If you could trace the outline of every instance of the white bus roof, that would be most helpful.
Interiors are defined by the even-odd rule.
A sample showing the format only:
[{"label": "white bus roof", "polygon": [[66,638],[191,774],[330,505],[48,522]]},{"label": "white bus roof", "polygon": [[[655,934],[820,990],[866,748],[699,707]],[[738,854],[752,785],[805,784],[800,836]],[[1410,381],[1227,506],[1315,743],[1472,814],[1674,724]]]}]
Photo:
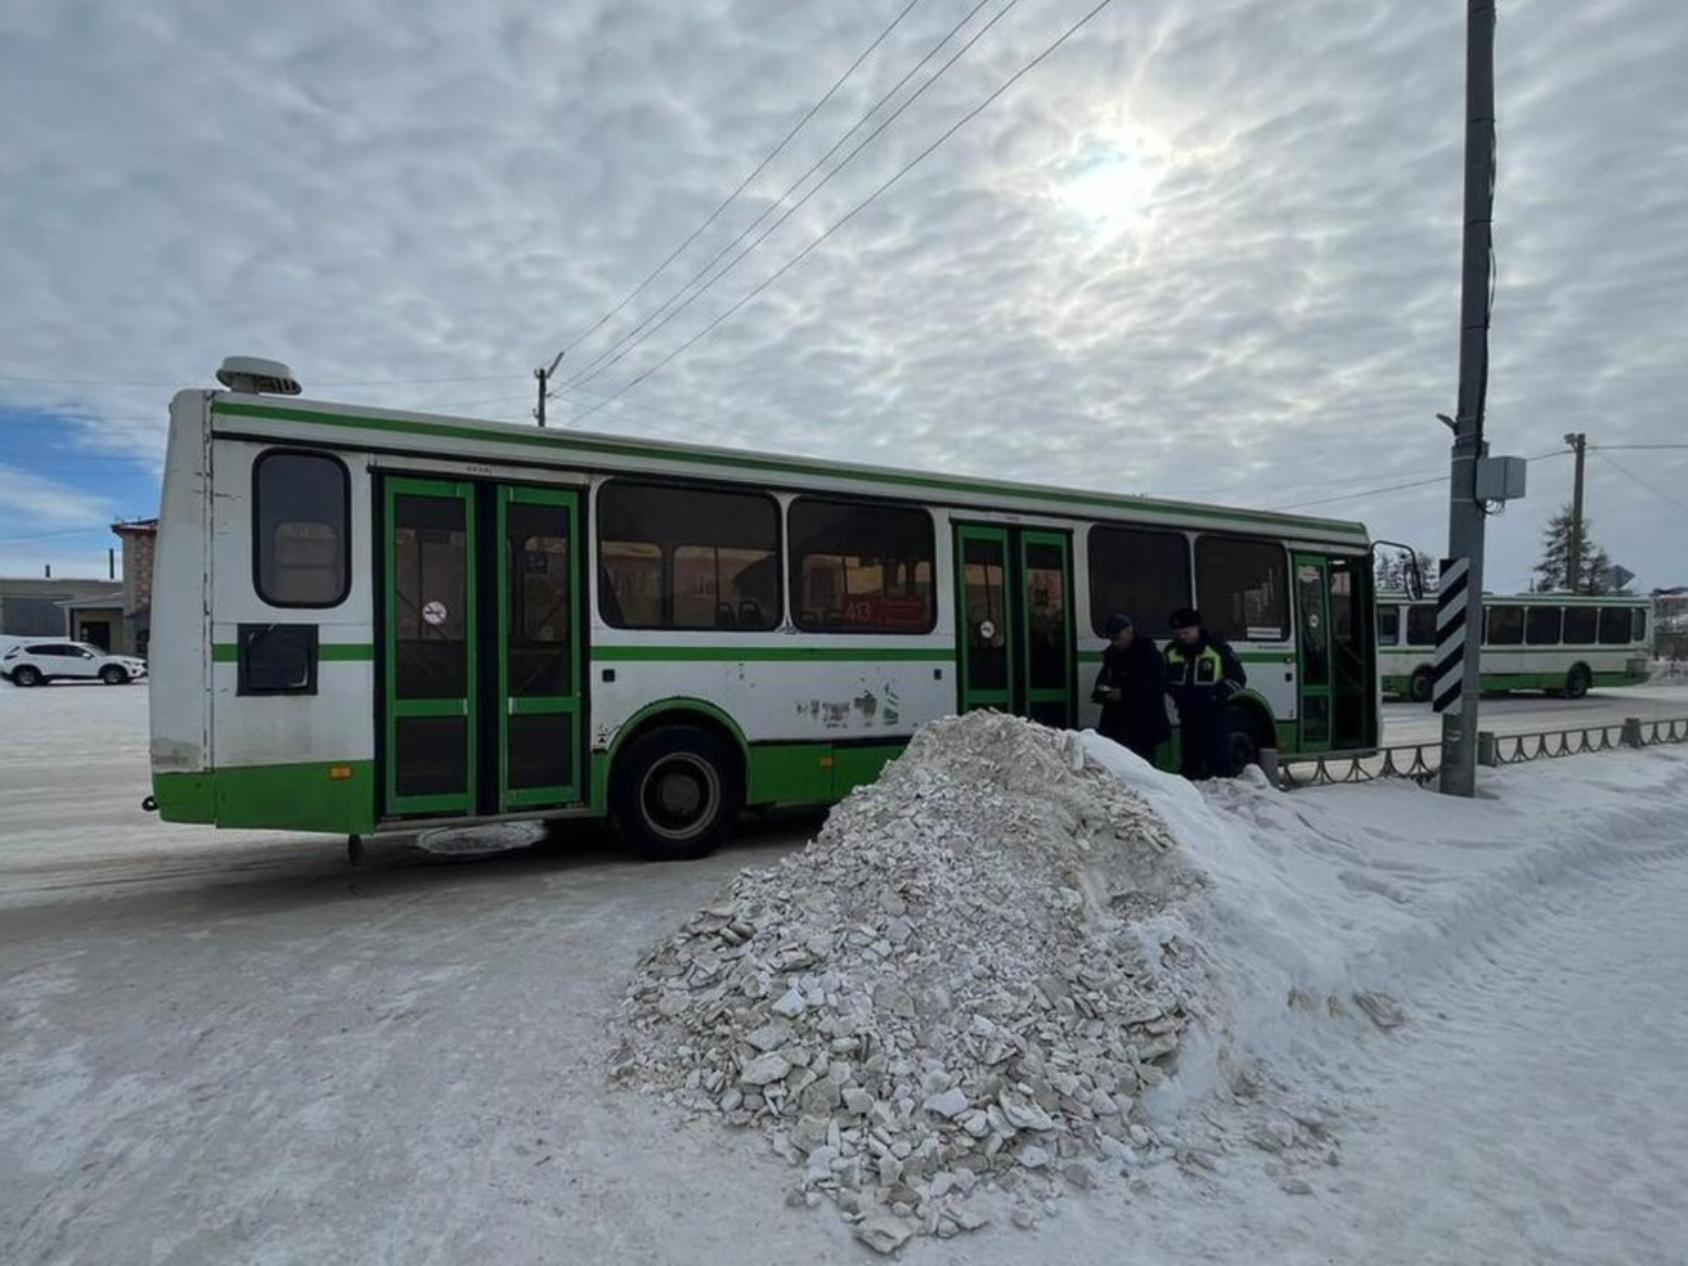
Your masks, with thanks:
[{"label": "white bus roof", "polygon": [[333,448],[437,455],[446,460],[566,466],[589,471],[687,476],[808,490],[868,493],[962,506],[1278,536],[1365,549],[1370,541],[1363,523],[1325,519],[1104,492],[925,472],[557,428],[553,429],[348,405],[209,391],[179,393],[208,401],[214,435],[317,442]]}]

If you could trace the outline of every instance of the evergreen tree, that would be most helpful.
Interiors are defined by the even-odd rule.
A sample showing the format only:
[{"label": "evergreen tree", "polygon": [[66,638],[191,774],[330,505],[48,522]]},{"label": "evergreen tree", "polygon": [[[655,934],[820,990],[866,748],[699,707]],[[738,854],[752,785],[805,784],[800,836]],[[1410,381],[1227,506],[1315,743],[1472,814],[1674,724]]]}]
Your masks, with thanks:
[{"label": "evergreen tree", "polygon": [[[1549,521],[1543,532],[1541,559],[1535,567],[1532,588],[1538,592],[1570,592],[1569,571],[1573,529],[1572,509],[1567,505]],[[1576,593],[1605,593],[1610,588],[1610,561],[1604,550],[1592,542],[1591,521],[1585,518],[1582,525],[1582,540]]]},{"label": "evergreen tree", "polygon": [[1439,575],[1439,563],[1424,551],[1420,550],[1416,554],[1419,570],[1426,593],[1434,592],[1437,586]]},{"label": "evergreen tree", "polygon": [[1611,575],[1612,564],[1607,552],[1601,547],[1594,547],[1593,551],[1587,558],[1582,567],[1582,592],[1595,595],[1607,594],[1614,591]]}]

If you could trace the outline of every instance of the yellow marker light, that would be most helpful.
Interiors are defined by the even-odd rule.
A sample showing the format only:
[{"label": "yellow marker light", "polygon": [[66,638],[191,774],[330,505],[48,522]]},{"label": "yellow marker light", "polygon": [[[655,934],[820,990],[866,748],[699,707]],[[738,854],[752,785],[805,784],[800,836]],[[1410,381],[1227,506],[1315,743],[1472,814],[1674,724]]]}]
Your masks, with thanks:
[{"label": "yellow marker light", "polygon": [[835,764],[835,758],[830,756],[824,756],[819,759],[819,767],[823,769],[832,769]]},{"label": "yellow marker light", "polygon": [[353,767],[342,765],[330,767],[328,774],[331,781],[343,781],[350,780],[353,776]]}]

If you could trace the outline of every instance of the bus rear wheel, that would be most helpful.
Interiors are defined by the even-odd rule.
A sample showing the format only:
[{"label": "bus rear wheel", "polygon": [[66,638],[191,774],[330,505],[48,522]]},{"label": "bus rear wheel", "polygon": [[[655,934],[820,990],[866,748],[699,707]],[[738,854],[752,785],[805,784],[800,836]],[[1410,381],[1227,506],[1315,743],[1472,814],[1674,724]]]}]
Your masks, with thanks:
[{"label": "bus rear wheel", "polygon": [[1571,699],[1581,699],[1587,695],[1591,684],[1588,669],[1581,665],[1575,665],[1568,671],[1564,688],[1564,697]]},{"label": "bus rear wheel", "polygon": [[1431,700],[1434,684],[1433,676],[1430,669],[1421,667],[1412,674],[1408,688],[1408,700],[1417,703],[1425,703]]},{"label": "bus rear wheel", "polygon": [[720,739],[702,728],[670,725],[635,738],[618,761],[611,789],[611,809],[618,840],[630,853],[651,860],[688,860],[705,856],[731,835],[743,798],[734,754]]}]

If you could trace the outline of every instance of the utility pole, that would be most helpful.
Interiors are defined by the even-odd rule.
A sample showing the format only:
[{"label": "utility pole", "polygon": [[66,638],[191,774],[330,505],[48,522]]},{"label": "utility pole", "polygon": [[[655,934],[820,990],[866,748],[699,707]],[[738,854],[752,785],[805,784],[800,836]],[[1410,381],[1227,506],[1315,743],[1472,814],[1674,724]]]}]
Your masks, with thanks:
[{"label": "utility pole", "polygon": [[564,354],[561,350],[547,367],[537,368],[533,371],[537,381],[538,398],[534,415],[540,428],[546,427],[546,409],[549,392],[549,382]]},{"label": "utility pole", "polygon": [[[1483,432],[1487,378],[1494,169],[1494,96],[1493,55],[1495,8],[1493,0],[1468,0],[1463,259],[1458,399],[1451,459],[1448,555],[1457,572],[1459,560],[1464,559],[1464,602],[1457,613],[1476,634],[1460,639],[1465,648],[1458,700],[1436,703],[1442,710],[1442,756],[1439,788],[1446,794],[1472,797],[1475,793],[1479,708],[1484,546],[1487,508],[1478,495],[1478,464],[1488,454]],[[1442,656],[1444,610],[1438,605],[1438,657]],[[1444,588],[1452,584],[1444,574]]]},{"label": "utility pole", "polygon": [[1584,552],[1584,530],[1583,521],[1586,436],[1583,432],[1564,435],[1565,442],[1573,448],[1575,457],[1575,468],[1572,513],[1572,530],[1567,553],[1567,586],[1569,593],[1579,593],[1579,586],[1582,556]]}]

